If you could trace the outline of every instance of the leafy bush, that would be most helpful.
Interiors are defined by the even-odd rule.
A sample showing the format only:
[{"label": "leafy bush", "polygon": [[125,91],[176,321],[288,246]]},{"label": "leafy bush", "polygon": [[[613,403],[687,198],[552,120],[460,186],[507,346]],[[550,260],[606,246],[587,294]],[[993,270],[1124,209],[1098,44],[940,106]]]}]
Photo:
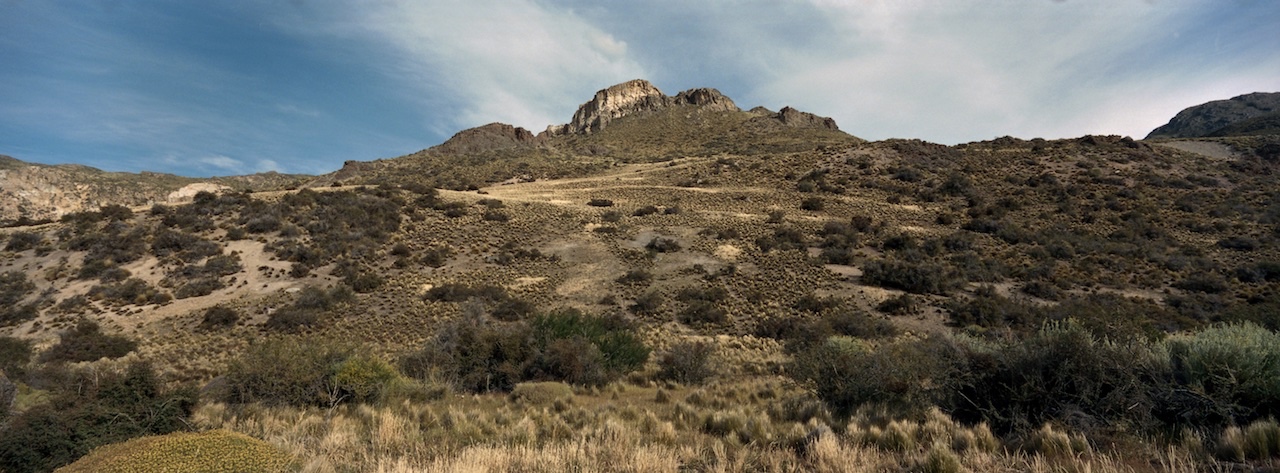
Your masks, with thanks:
[{"label": "leafy bush", "polygon": [[103,334],[98,323],[83,318],[75,327],[61,334],[59,342],[41,354],[40,361],[45,362],[68,362],[95,361],[102,358],[119,358],[136,349],[137,343],[124,336]]}]

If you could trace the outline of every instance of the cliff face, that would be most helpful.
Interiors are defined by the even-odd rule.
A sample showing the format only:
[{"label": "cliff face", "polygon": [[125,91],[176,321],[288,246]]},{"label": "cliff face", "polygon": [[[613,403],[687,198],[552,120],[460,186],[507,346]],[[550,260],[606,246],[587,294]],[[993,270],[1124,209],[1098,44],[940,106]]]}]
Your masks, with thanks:
[{"label": "cliff face", "polygon": [[667,96],[649,82],[637,79],[620,84],[598,91],[592,99],[579,107],[569,124],[549,126],[546,134],[553,136],[571,134],[588,134],[597,132],[605,128],[609,122],[628,116],[680,106],[696,106],[715,111],[740,111],[733,101],[715,89],[707,88],[693,89],[679,93],[674,97]]},{"label": "cliff face", "polygon": [[1272,93],[1258,92],[1239,96],[1226,100],[1213,101],[1187,108],[1181,111],[1166,124],[1152,131],[1146,138],[1187,138],[1219,135],[1228,133],[1218,133],[1234,124],[1259,117],[1280,112],[1280,92]]}]

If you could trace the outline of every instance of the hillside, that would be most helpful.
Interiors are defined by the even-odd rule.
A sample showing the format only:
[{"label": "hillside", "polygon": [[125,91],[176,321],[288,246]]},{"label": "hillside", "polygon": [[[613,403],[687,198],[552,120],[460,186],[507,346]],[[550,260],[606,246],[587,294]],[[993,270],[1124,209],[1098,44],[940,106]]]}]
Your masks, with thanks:
[{"label": "hillside", "polygon": [[[7,156],[0,156],[0,224],[56,219],[69,213],[95,209],[103,205],[114,204],[134,207],[162,203],[175,203],[187,200],[198,190],[224,187],[237,190],[257,190],[280,189],[298,182],[301,177],[270,172],[251,175],[200,179],[150,172],[136,173],[108,172],[82,165],[45,165],[29,163]],[[193,186],[186,192],[179,192],[186,186]]]},{"label": "hillside", "polygon": [[[1259,134],[1266,126],[1258,127],[1263,122],[1253,125],[1235,125],[1246,120],[1258,119],[1265,115],[1273,115],[1280,112],[1280,92],[1270,93],[1257,92],[1238,96],[1227,100],[1214,101],[1190,107],[1181,111],[1166,124],[1153,130],[1146,139],[1165,138],[1186,138]],[[1274,124],[1274,116],[1266,120]]]},{"label": "hillside", "polygon": [[[1265,137],[1144,142],[1112,135],[1055,140],[1004,138],[950,146],[914,140],[866,141],[840,131],[832,120],[792,109],[743,111],[712,88],[667,95],[644,81],[602,89],[566,124],[537,134],[499,123],[463,131],[444,144],[400,158],[348,164],[295,190],[203,192],[184,203],[132,209],[108,203],[46,224],[0,229],[0,351],[16,404],[0,438],[0,454],[52,443],[36,425],[73,425],[95,435],[58,437],[62,465],[99,445],[194,427],[244,433],[296,455],[303,471],[421,469],[830,471],[1202,471],[1234,464],[1264,465],[1272,456],[1247,447],[1242,426],[1264,437],[1280,413],[1271,353],[1280,353],[1280,207],[1275,204],[1276,143]],[[113,431],[92,422],[96,413],[115,410],[145,420]],[[1256,371],[1232,371],[1229,382],[1211,358],[1263,361]]]}]

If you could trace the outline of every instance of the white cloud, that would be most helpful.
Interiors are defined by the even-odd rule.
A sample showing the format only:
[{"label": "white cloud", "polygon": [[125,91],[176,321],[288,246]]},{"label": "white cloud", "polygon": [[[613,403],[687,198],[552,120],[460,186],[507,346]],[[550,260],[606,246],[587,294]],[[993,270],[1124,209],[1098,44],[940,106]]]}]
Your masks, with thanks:
[{"label": "white cloud", "polygon": [[567,10],[551,8],[529,0],[506,1],[451,1],[429,2],[389,1],[361,7],[353,11],[357,33],[394,47],[398,63],[388,69],[408,86],[407,95],[417,96],[422,104],[447,94],[461,107],[455,115],[432,125],[452,128],[449,132],[498,120],[536,130],[547,125],[567,121],[577,105],[601,87],[646,75],[643,67],[628,57],[629,45]]},{"label": "white cloud", "polygon": [[197,159],[201,166],[215,168],[226,171],[244,171],[245,167],[242,161],[223,155],[209,155]]}]

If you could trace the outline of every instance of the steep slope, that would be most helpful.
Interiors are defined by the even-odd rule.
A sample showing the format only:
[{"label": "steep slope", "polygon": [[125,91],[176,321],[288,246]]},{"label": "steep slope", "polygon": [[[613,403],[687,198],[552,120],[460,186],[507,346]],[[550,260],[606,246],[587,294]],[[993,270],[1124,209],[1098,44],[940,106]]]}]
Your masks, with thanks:
[{"label": "steep slope", "polygon": [[1153,130],[1146,138],[1184,138],[1214,136],[1228,136],[1214,133],[1235,123],[1269,114],[1280,112],[1280,92],[1270,93],[1256,92],[1235,97],[1225,100],[1212,101],[1184,109],[1166,124]]}]

